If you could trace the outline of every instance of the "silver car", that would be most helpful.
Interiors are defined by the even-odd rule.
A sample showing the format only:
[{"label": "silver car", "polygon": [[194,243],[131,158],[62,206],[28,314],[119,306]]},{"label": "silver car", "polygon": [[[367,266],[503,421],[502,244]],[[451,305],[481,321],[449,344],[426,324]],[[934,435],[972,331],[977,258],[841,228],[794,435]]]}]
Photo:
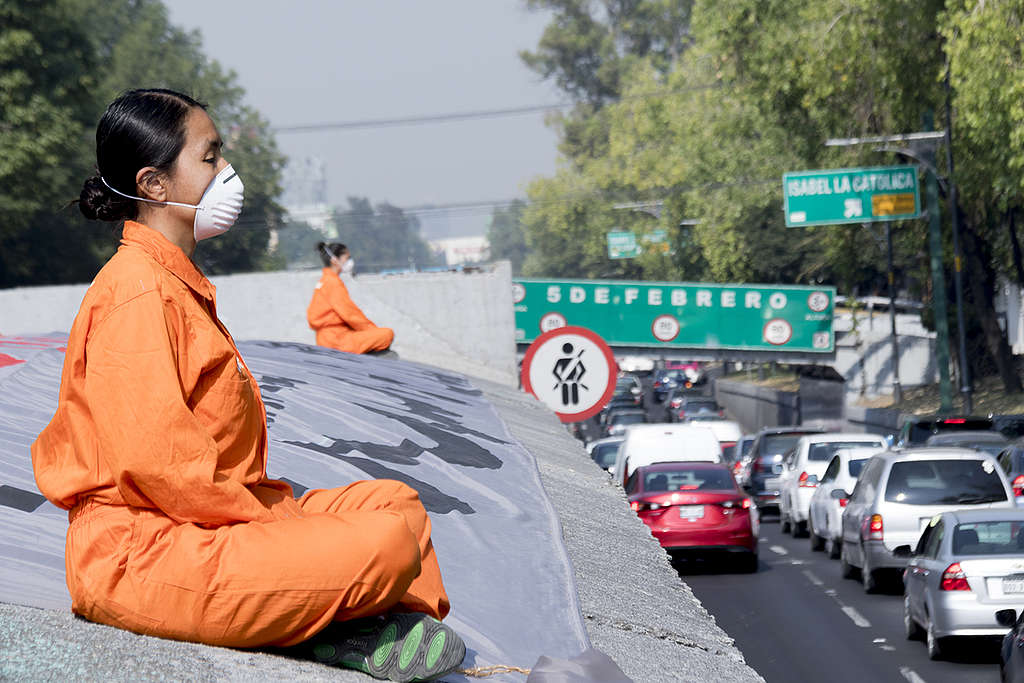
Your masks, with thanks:
[{"label": "silver car", "polygon": [[880,570],[896,574],[905,568],[908,558],[892,553],[900,545],[915,545],[934,515],[962,508],[1016,508],[1010,485],[993,457],[980,451],[952,448],[915,448],[881,453],[872,457],[862,471],[842,516],[841,572],[844,578],[852,578],[858,568],[866,592],[877,590]]},{"label": "silver car", "polygon": [[1024,611],[1024,509],[1007,510],[959,510],[936,515],[928,524],[912,552],[909,546],[897,548],[896,553],[910,558],[904,574],[904,624],[908,639],[926,638],[929,658],[939,659],[946,638],[964,636],[1003,636],[1009,628],[1000,624],[997,613],[1005,610]]}]

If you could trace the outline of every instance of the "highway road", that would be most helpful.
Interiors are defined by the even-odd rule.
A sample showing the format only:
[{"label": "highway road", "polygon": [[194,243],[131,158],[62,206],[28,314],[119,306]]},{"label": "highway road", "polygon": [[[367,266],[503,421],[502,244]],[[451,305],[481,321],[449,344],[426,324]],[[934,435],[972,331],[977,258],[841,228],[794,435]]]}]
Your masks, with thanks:
[{"label": "highway road", "polygon": [[736,640],[748,663],[770,683],[798,681],[928,683],[959,682],[986,683],[999,681],[999,641],[973,639],[953,648],[946,661],[929,661],[924,642],[905,640],[902,621],[902,587],[894,582],[881,594],[865,594],[859,581],[841,579],[838,562],[819,552],[811,552],[808,539],[781,534],[777,518],[766,515],[761,528],[759,571],[754,574],[738,573],[725,561],[689,561],[675,565],[686,582],[726,632]]}]

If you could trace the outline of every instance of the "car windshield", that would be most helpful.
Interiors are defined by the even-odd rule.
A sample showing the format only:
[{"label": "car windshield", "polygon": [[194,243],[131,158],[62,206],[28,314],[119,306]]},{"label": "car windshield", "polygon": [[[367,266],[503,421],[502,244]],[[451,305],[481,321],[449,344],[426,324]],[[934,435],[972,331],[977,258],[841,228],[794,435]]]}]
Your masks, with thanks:
[{"label": "car windshield", "polygon": [[601,444],[595,446],[591,454],[592,459],[601,467],[606,469],[614,464],[621,442]]},{"label": "car windshield", "polygon": [[886,487],[885,501],[914,505],[965,505],[1004,501],[1007,499],[1002,482],[991,461],[975,459],[958,460],[917,460],[897,462],[892,465]]},{"label": "car windshield", "polygon": [[848,472],[851,477],[855,478],[859,477],[860,473],[867,462],[868,459],[849,460],[847,467]]},{"label": "car windshield", "polygon": [[744,456],[748,454],[753,444],[753,439],[745,439],[741,445],[741,456]]},{"label": "car windshield", "polygon": [[723,460],[726,462],[734,462],[737,458],[737,445],[733,444],[727,445],[723,444],[722,447]]},{"label": "car windshield", "polygon": [[829,461],[838,449],[845,448],[868,447],[883,447],[882,441],[873,442],[853,441],[851,442],[839,442],[817,443],[811,444],[808,453],[808,459],[811,461]]},{"label": "car windshield", "polygon": [[778,435],[768,435],[764,437],[761,448],[761,457],[779,455],[784,453],[794,446],[802,434],[780,434]]},{"label": "car windshield", "polygon": [[714,400],[701,400],[687,399],[685,403],[686,410],[702,410],[713,411],[719,408]]},{"label": "car windshield", "polygon": [[634,424],[646,422],[646,415],[642,413],[623,413],[612,416],[611,420],[611,424]]},{"label": "car windshield", "polygon": [[722,491],[735,491],[735,482],[731,474],[727,469],[708,469],[672,471],[662,470],[644,473],[644,492],[650,492],[709,490]]},{"label": "car windshield", "polygon": [[952,541],[952,550],[954,555],[1017,555],[1024,556],[1024,521],[992,521],[990,522],[966,523],[957,525],[954,530]]}]

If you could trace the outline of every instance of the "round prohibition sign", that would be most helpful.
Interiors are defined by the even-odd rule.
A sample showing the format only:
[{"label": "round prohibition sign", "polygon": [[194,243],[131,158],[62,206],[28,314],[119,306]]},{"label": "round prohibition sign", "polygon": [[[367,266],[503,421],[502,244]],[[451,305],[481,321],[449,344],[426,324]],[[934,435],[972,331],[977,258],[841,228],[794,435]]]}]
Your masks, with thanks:
[{"label": "round prohibition sign", "polygon": [[763,329],[763,337],[765,341],[773,345],[783,345],[789,342],[792,338],[793,330],[789,322],[781,318],[775,318],[767,322]]},{"label": "round prohibition sign", "polygon": [[525,353],[522,364],[521,379],[523,388],[553,410],[563,423],[583,421],[598,413],[610,399],[614,392],[617,375],[617,365],[611,350],[602,338],[589,329],[575,326],[567,326],[545,332],[532,343]]},{"label": "round prohibition sign", "polygon": [[671,315],[663,314],[655,318],[651,327],[652,335],[658,340],[662,342],[671,342],[677,337],[681,330],[681,326],[677,318]]}]

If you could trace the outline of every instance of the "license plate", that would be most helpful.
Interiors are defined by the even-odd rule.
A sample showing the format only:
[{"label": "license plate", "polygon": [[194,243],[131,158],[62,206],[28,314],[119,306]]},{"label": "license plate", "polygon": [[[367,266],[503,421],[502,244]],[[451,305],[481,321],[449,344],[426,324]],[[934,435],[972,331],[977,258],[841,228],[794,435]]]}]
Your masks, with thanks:
[{"label": "license plate", "polygon": [[1024,593],[1024,578],[1004,578],[1002,584],[1004,594],[1015,594]]},{"label": "license plate", "polygon": [[683,505],[679,507],[679,515],[681,519],[686,519],[693,520],[703,518],[705,513],[704,509],[704,505]]}]

